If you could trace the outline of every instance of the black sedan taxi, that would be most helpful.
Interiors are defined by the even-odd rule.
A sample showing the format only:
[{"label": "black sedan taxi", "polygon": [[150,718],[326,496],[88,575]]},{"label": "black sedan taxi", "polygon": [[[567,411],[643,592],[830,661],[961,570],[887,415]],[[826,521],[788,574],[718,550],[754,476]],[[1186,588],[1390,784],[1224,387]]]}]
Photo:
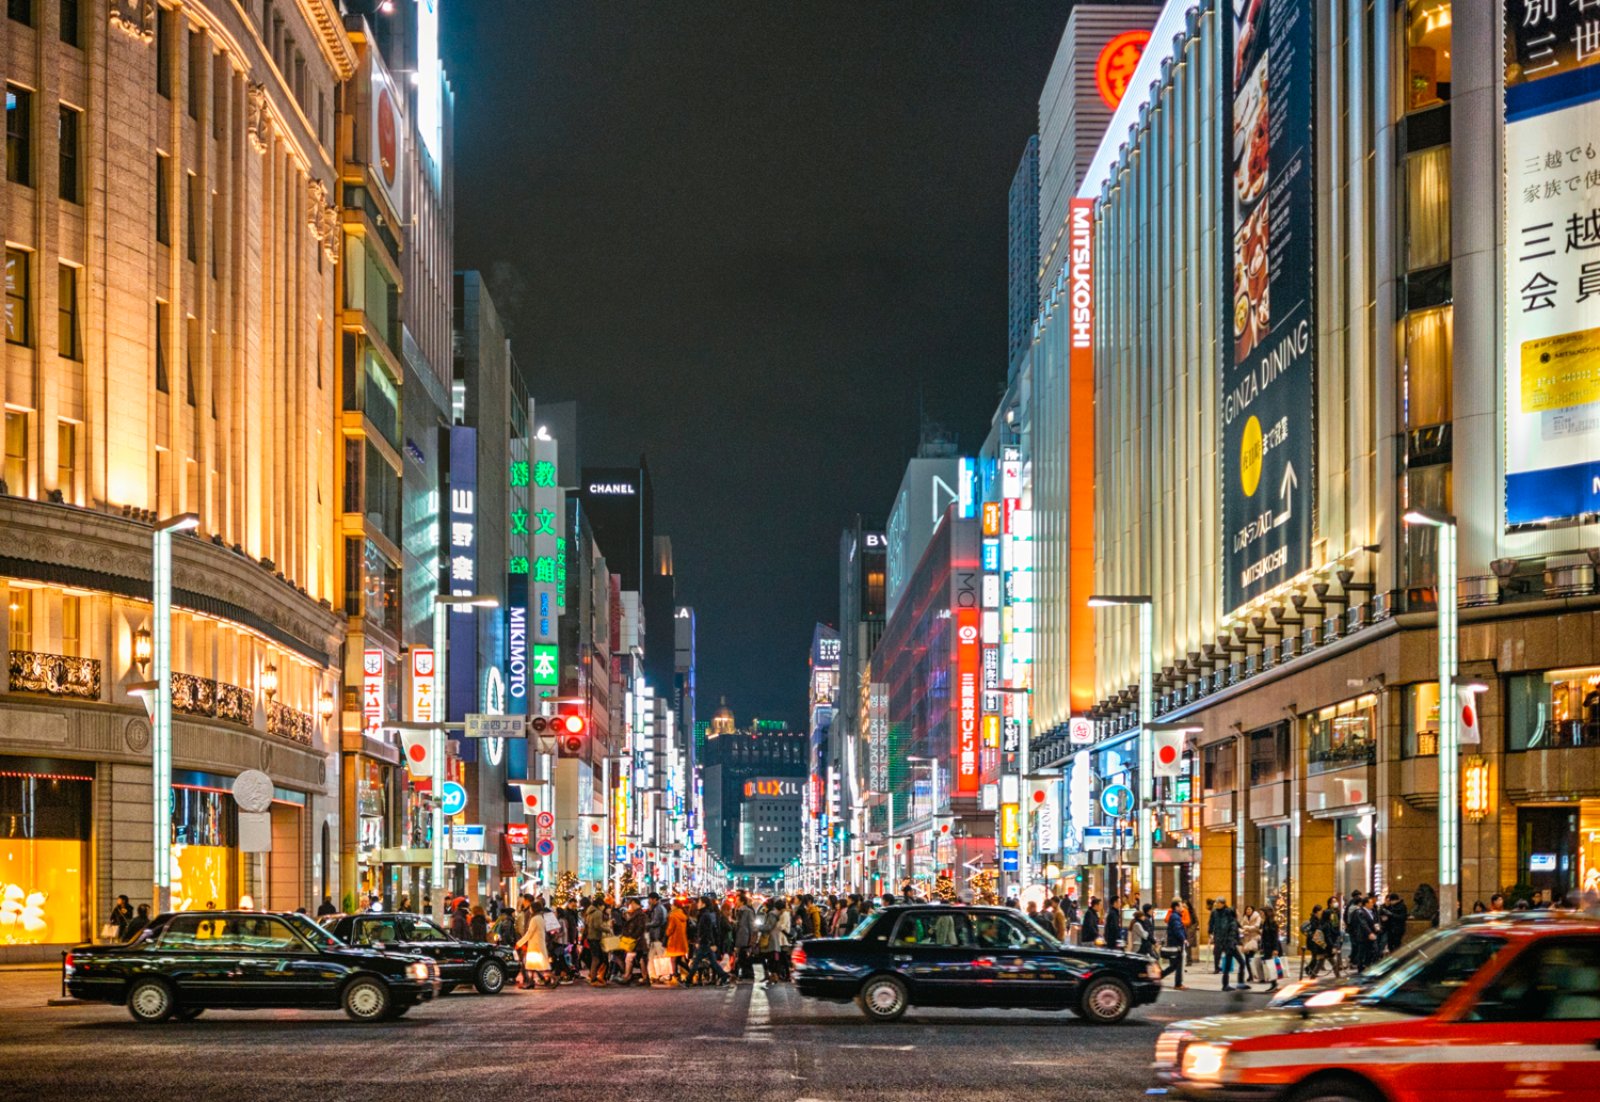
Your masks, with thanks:
[{"label": "black sedan taxi", "polygon": [[482,942],[457,940],[426,917],[406,912],[364,912],[327,918],[324,923],[336,937],[354,946],[427,956],[438,965],[442,985],[440,994],[447,994],[460,985],[471,984],[480,994],[497,994],[502,991],[508,978],[516,974],[521,966],[514,946]]},{"label": "black sedan taxi", "polygon": [[1069,1011],[1093,1023],[1110,1024],[1122,1020],[1133,1007],[1155,1002],[1161,989],[1159,967],[1147,957],[1089,946],[1068,946],[1051,937],[1013,908],[935,905],[897,905],[867,916],[848,937],[805,941],[792,952],[796,988],[805,996],[841,1002],[854,999],[868,1017],[881,1022],[899,1018],[909,1006],[986,1007]]},{"label": "black sedan taxi", "polygon": [[63,964],[66,987],[74,998],[125,1005],[134,1019],[142,1023],[195,1019],[207,1009],[241,1010],[271,1008],[341,1009],[359,1023],[398,1018],[415,1005],[433,999],[439,987],[439,967],[426,957],[348,946],[303,916],[249,911],[206,911],[162,914],[130,942],[107,945],[83,944],[68,952]]}]

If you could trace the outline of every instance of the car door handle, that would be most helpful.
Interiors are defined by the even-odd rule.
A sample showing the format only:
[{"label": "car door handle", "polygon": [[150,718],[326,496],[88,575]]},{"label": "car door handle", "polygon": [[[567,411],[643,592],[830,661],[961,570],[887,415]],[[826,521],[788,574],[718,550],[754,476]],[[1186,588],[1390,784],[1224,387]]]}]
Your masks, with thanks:
[{"label": "car door handle", "polygon": [[909,955],[896,954],[892,956],[892,959],[897,962],[910,962],[913,958]]}]

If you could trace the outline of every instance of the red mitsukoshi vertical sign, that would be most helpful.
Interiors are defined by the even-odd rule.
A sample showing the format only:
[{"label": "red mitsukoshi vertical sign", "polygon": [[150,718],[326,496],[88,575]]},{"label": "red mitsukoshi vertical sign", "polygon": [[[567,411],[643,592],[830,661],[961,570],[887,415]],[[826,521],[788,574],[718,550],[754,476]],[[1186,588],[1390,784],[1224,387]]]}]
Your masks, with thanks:
[{"label": "red mitsukoshi vertical sign", "polygon": [[981,684],[980,610],[972,608],[955,609],[956,649],[956,674],[957,753],[955,791],[959,795],[975,795],[979,789],[980,692]]}]

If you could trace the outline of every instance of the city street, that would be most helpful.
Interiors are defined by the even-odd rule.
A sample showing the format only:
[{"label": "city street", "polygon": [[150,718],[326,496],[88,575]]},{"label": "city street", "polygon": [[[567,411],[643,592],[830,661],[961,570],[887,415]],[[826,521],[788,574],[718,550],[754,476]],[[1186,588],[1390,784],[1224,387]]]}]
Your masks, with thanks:
[{"label": "city street", "polygon": [[557,1098],[567,1100],[644,1098],[769,1100],[928,1099],[996,1100],[1022,1098],[1130,1100],[1143,1096],[1155,1035],[1166,1022],[1224,1008],[1223,995],[1206,991],[1171,992],[1118,1027],[1095,1028],[1063,1013],[914,1011],[896,1025],[869,1025],[855,1007],[817,1003],[786,987],[669,990],[595,989],[580,985],[487,998],[459,994],[414,1011],[402,1021],[376,1026],[356,1025],[336,1012],[212,1012],[193,1023],[140,1028],[118,1006],[45,1006],[59,991],[55,972],[0,972],[0,1014],[6,1022],[0,1076],[10,1098],[95,1100],[180,1095],[186,1098],[390,1099],[422,1089],[463,1099]]}]

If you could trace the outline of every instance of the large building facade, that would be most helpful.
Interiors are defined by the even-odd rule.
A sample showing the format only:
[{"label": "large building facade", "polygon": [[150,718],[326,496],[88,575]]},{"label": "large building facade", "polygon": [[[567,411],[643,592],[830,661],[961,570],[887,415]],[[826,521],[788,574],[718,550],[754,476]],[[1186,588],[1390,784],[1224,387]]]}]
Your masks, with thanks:
[{"label": "large building facade", "polygon": [[[336,90],[355,70],[356,54],[332,4],[114,4],[104,7],[33,2],[9,5],[0,51],[7,101],[7,174],[0,195],[6,254],[6,340],[0,381],[5,449],[0,517],[0,577],[9,610],[0,627],[8,669],[0,705],[0,815],[48,805],[52,814],[29,817],[0,869],[0,890],[21,889],[29,913],[1,937],[0,953],[83,939],[119,894],[151,896],[151,724],[129,685],[150,677],[152,523],[179,513],[197,514],[198,530],[174,540],[172,890],[180,904],[297,906],[337,886],[337,731],[330,729],[343,629],[336,594],[334,279],[340,244],[334,203]],[[228,785],[245,769],[265,769],[275,784],[270,854],[241,854]]]},{"label": "large building facade", "polygon": [[[1594,132],[1600,52],[1582,50],[1577,16],[1544,16],[1545,5],[1418,3],[1384,6],[1273,0],[1270,28],[1234,24],[1228,5],[1169,3],[1133,85],[1152,92],[1113,123],[1079,198],[1093,202],[1094,589],[1152,597],[1156,721],[1191,726],[1185,770],[1157,783],[1156,884],[1136,886],[1149,898],[1222,896],[1260,904],[1282,897],[1297,915],[1336,891],[1396,891],[1427,915],[1441,887],[1439,717],[1468,703],[1436,679],[1441,600],[1459,609],[1461,676],[1486,688],[1475,700],[1481,738],[1461,750],[1459,872],[1463,906],[1512,886],[1558,893],[1600,886],[1600,773],[1592,760],[1600,655],[1594,636],[1596,527],[1583,471],[1597,452],[1580,415],[1584,394],[1544,392],[1528,352],[1581,341],[1584,251],[1595,191],[1586,191],[1581,136]],[[1105,783],[1137,785],[1137,632],[1109,610],[1096,625],[1093,705],[1072,714],[1091,721],[1097,741],[1074,746],[1063,713],[1042,733],[1038,761],[1086,775],[1063,819],[1104,827],[1090,800]],[[1090,851],[1068,846],[1090,883],[1131,884],[1129,847]],[[1419,514],[1453,516],[1459,537],[1456,592],[1438,592],[1439,533]],[[1035,448],[1034,478],[1057,477],[1072,448],[1069,432]],[[1035,370],[1068,350],[1042,339],[1035,347]],[[1068,600],[1059,574],[1041,582],[1045,602]],[[1565,44],[1557,57],[1540,52],[1544,33]],[[1537,242],[1538,211],[1560,232]]]}]

